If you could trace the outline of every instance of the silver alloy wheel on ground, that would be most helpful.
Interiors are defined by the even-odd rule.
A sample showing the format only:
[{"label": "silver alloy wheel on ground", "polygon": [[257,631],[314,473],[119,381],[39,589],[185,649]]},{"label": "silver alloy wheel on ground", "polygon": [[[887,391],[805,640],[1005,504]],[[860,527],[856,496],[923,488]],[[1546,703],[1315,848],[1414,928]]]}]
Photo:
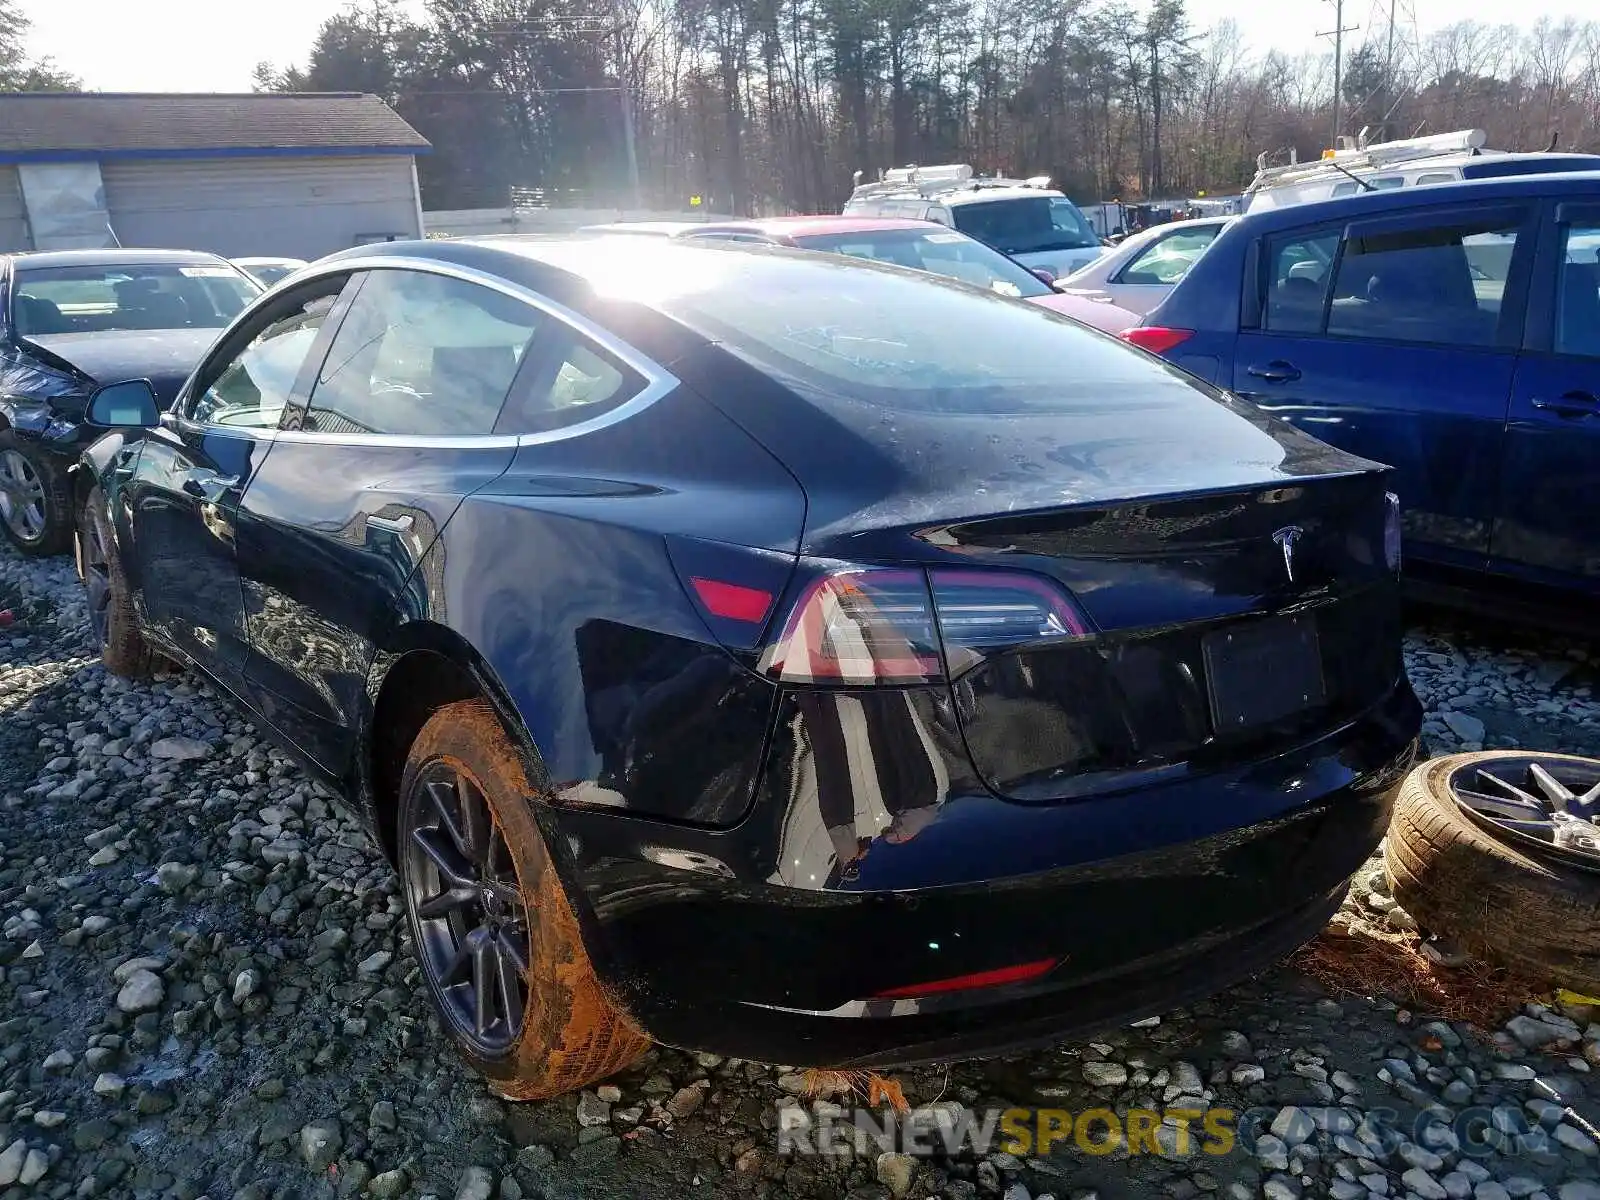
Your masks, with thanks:
[{"label": "silver alloy wheel on ground", "polygon": [[1548,757],[1532,753],[1469,762],[1452,772],[1447,783],[1458,805],[1479,826],[1504,841],[1534,855],[1555,856],[1568,864],[1600,871],[1600,759],[1574,759],[1570,756]]},{"label": "silver alloy wheel on ground", "polygon": [[46,523],[44,486],[40,477],[26,457],[14,448],[0,452],[0,517],[16,537],[27,542],[36,541],[43,535]]}]

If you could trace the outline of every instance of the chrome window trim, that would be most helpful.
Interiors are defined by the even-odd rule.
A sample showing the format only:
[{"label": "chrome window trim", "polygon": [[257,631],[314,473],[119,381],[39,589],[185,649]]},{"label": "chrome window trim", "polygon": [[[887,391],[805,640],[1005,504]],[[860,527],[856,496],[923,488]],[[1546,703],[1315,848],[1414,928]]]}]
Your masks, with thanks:
[{"label": "chrome window trim", "polygon": [[[404,448],[487,449],[540,445],[582,436],[621,422],[644,410],[680,385],[680,381],[665,368],[602,327],[577,312],[526,287],[478,269],[434,260],[398,255],[382,255],[341,259],[302,268],[292,276],[297,287],[323,277],[384,269],[409,270],[438,275],[489,288],[540,311],[601,348],[643,378],[644,386],[627,401],[594,417],[540,433],[473,435],[344,434],[297,430],[234,428],[197,422],[178,416],[181,428],[253,437],[257,440]],[[178,404],[187,393],[187,385],[179,393]]]}]

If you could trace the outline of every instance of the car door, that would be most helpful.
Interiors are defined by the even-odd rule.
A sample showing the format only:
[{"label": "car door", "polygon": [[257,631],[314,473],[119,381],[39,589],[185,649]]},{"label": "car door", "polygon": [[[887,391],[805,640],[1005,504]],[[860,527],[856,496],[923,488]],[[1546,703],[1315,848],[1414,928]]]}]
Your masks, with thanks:
[{"label": "car door", "polygon": [[297,289],[253,311],[211,351],[142,446],[125,489],[133,533],[127,565],[144,624],[156,636],[239,695],[243,695],[244,626],[234,535],[237,501],[271,449],[280,416],[297,388],[305,388],[322,348],[323,327],[338,291],[339,280],[309,289]]},{"label": "car door", "polygon": [[1493,566],[1542,582],[1600,592],[1600,522],[1597,518],[1594,483],[1600,458],[1600,202],[1567,202],[1552,205],[1534,277],[1525,347],[1518,360],[1508,422],[1499,511],[1492,542]]},{"label": "car door", "polygon": [[1259,268],[1243,310],[1231,377],[1232,390],[1326,441],[1394,468],[1409,554],[1426,562],[1478,570],[1485,568],[1498,494],[1504,429],[1534,243],[1534,205],[1501,203],[1404,210],[1343,226],[1291,230],[1266,238],[1256,257]]},{"label": "car door", "polygon": [[347,766],[365,701],[365,685],[378,633],[420,613],[406,586],[464,497],[502,474],[511,461],[518,439],[494,433],[498,416],[515,378],[532,367],[531,345],[547,314],[512,290],[444,266],[386,266],[374,261],[351,277],[341,302],[346,311],[310,384],[286,412],[272,453],[255,473],[239,502],[239,558],[250,654],[247,671],[251,701],[318,766],[338,776]]}]

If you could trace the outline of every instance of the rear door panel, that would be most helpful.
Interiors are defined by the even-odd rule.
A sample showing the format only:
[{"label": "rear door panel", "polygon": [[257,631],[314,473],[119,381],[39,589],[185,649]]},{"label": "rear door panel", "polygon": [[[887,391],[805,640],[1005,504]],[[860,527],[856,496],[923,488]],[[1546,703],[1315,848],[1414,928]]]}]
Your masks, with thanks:
[{"label": "rear door panel", "polygon": [[1594,479],[1600,459],[1600,202],[1552,204],[1545,226],[1529,302],[1526,346],[1518,360],[1507,426],[1499,508],[1491,546],[1493,568],[1537,582],[1600,593],[1600,522],[1596,516]]},{"label": "rear door panel", "polygon": [[[1531,209],[1478,206],[1358,223],[1339,232],[1339,258],[1325,268],[1310,255],[1281,270],[1299,234],[1279,234],[1264,246],[1259,283],[1265,297],[1260,327],[1240,331],[1230,379],[1233,389],[1269,412],[1335,445],[1394,467],[1393,488],[1400,497],[1408,551],[1419,558],[1472,569],[1485,567],[1498,497],[1502,443],[1532,244]],[[1496,253],[1501,242],[1474,233],[1453,246],[1425,244],[1435,230],[1475,229],[1486,224],[1521,230],[1516,262]],[[1508,279],[1472,281],[1470,292],[1443,294],[1469,285],[1450,274],[1464,249],[1474,275],[1479,273],[1475,255],[1491,266],[1505,258]],[[1441,291],[1439,298],[1404,293],[1418,276]],[[1301,293],[1323,306],[1320,314],[1300,302]],[[1320,248],[1327,249],[1329,230],[1322,230]],[[1329,271],[1337,276],[1330,295]]]}]

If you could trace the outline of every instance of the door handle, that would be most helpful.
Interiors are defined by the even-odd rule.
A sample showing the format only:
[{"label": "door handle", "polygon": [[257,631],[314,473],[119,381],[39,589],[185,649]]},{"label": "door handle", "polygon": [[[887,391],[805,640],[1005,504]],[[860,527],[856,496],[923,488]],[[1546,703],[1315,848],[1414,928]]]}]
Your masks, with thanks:
[{"label": "door handle", "polygon": [[1581,391],[1571,391],[1554,400],[1542,400],[1536,399],[1531,402],[1532,407],[1538,410],[1551,412],[1564,419],[1575,419],[1600,413],[1600,400],[1593,394]]},{"label": "door handle", "polygon": [[240,476],[222,476],[207,470],[191,471],[182,484],[182,490],[189,495],[214,503],[225,492],[239,483]]},{"label": "door handle", "polygon": [[1283,360],[1274,360],[1264,365],[1253,365],[1246,368],[1246,374],[1271,382],[1290,382],[1301,378],[1301,371],[1292,364]]},{"label": "door handle", "polygon": [[408,513],[395,518],[389,518],[372,515],[366,517],[366,527],[401,534],[410,531],[413,525],[413,519]]}]

